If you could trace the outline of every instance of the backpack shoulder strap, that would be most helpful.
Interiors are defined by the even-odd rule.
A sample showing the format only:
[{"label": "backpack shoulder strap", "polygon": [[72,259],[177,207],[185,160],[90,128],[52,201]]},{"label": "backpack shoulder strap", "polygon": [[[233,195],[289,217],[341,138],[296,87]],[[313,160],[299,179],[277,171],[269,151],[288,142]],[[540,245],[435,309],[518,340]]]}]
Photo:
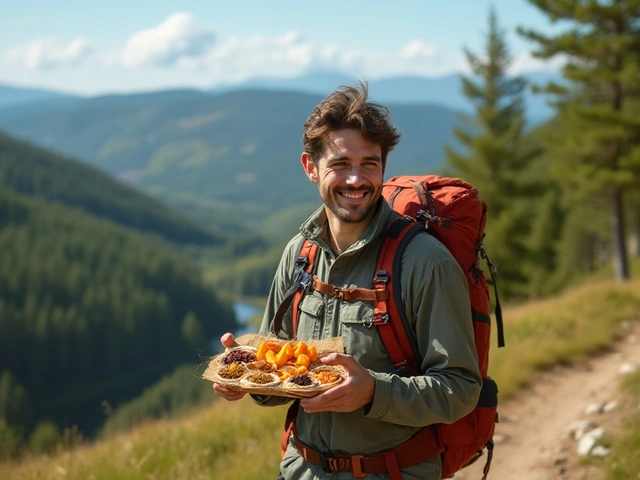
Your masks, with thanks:
[{"label": "backpack shoulder strap", "polygon": [[270,331],[277,336],[281,330],[284,316],[293,302],[293,337],[295,340],[297,334],[298,306],[301,299],[304,293],[313,281],[312,273],[318,249],[318,246],[305,238],[300,247],[298,257],[296,258],[293,277],[293,283],[286,292],[282,301],[271,322],[271,326]]},{"label": "backpack shoulder strap", "polygon": [[405,311],[402,307],[401,290],[401,270],[402,256],[407,245],[418,233],[426,231],[422,225],[403,217],[393,222],[389,227],[379,255],[374,282],[374,289],[386,289],[389,293],[387,299],[377,300],[374,304],[374,323],[377,327],[390,358],[401,375],[417,375],[421,374],[417,344]]}]

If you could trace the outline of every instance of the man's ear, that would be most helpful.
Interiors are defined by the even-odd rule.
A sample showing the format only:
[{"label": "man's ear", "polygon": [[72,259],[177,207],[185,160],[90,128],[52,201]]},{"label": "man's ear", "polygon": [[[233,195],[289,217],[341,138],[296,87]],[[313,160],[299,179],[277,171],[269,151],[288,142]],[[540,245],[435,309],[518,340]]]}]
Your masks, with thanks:
[{"label": "man's ear", "polygon": [[301,153],[301,162],[306,174],[311,182],[318,184],[318,179],[317,170],[316,166],[312,160],[310,155],[306,152]]}]

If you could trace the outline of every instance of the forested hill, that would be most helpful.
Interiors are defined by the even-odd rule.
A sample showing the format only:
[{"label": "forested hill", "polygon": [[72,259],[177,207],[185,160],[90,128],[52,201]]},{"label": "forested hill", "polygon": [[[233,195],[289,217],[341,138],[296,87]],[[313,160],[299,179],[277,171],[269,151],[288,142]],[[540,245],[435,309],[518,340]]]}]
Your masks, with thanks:
[{"label": "forested hill", "polygon": [[91,214],[107,219],[124,226],[156,235],[174,243],[219,246],[226,241],[224,236],[199,225],[156,200],[116,180],[92,166],[65,157],[12,138],[0,133],[0,186],[9,187],[16,192],[80,208]]},{"label": "forested hill", "polygon": [[[203,202],[210,202],[212,207],[222,204],[235,208],[244,203],[247,215],[268,215],[283,207],[317,200],[317,189],[305,179],[299,162],[303,124],[310,112],[322,97],[303,93],[256,90],[243,90],[218,94],[162,92],[140,96],[125,95],[74,100],[64,109],[52,110],[34,105],[0,112],[0,128],[9,134],[86,161],[122,180],[129,182],[179,206],[186,212],[191,212]],[[403,134],[402,140],[390,157],[387,175],[412,172],[423,173],[438,171],[444,158],[443,144],[456,144],[451,129],[457,123],[456,113],[450,109],[433,105],[390,105],[392,121]]]},{"label": "forested hill", "polygon": [[[87,433],[104,421],[103,400],[112,405],[135,396],[144,388],[178,365],[185,363],[198,364],[201,355],[210,354],[210,341],[226,331],[235,331],[235,319],[230,305],[220,300],[203,280],[202,273],[192,264],[141,234],[77,209],[20,194],[6,188],[0,188],[0,369],[0,416],[26,438],[37,422],[47,418],[55,421],[59,427],[77,425]],[[29,180],[36,185],[47,186],[45,174],[38,180]],[[65,164],[55,159],[53,165],[63,168]],[[8,165],[4,156],[2,166]]]}]

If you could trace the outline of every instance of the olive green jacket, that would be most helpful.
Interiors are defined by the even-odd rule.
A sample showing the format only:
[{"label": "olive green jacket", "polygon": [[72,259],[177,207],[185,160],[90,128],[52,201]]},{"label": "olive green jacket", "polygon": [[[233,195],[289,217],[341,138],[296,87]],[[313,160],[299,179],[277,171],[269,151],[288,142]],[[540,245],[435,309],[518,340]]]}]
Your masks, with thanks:
[{"label": "olive green jacket", "polygon": [[[364,407],[349,413],[328,412],[307,414],[300,408],[296,423],[300,440],[318,451],[365,455],[383,451],[406,441],[424,426],[436,423],[451,423],[464,416],[475,407],[480,391],[481,381],[474,342],[468,286],[462,270],[447,249],[430,234],[418,234],[408,245],[402,259],[401,288],[403,303],[416,337],[422,362],[423,376],[398,377],[373,323],[373,302],[347,302],[315,292],[307,293],[301,301],[297,336],[299,340],[328,338],[342,336],[346,352],[371,372],[375,380],[374,400]],[[300,228],[300,232],[286,247],[272,285],[260,333],[268,334],[271,321],[292,281],[295,260],[304,237],[319,245],[315,273],[323,281],[343,288],[354,287],[371,288],[379,250],[385,228],[397,215],[382,198],[379,209],[362,238],[337,257],[327,245],[328,226],[324,206],[317,210]],[[281,464],[281,473],[287,480],[336,479],[353,478],[349,473],[330,474],[305,461],[291,443]],[[438,455],[429,461],[402,471],[404,478],[427,479],[440,479],[440,460]],[[262,405],[276,405],[288,402],[289,398],[253,396]],[[292,331],[290,310],[284,318],[281,336],[290,336]],[[367,479],[390,478],[387,474],[369,475]]]}]

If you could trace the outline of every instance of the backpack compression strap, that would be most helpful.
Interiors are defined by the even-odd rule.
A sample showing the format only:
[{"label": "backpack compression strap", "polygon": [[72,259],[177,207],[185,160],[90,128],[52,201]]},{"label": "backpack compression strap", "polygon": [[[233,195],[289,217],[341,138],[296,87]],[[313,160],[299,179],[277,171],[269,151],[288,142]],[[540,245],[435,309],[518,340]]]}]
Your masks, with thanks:
[{"label": "backpack compression strap", "polygon": [[283,318],[293,302],[293,308],[292,312],[293,318],[293,339],[295,339],[297,334],[297,325],[298,309],[299,303],[304,293],[310,286],[313,282],[313,277],[312,273],[318,249],[318,246],[305,239],[301,246],[300,251],[295,263],[294,276],[294,282],[286,292],[280,305],[271,322],[271,326],[270,331],[277,336],[281,330]]},{"label": "backpack compression strap", "polygon": [[388,291],[388,297],[374,302],[374,323],[378,328],[380,336],[399,375],[422,375],[418,360],[417,347],[407,333],[411,328],[405,314],[404,308],[399,308],[396,292],[400,292],[400,271],[402,254],[406,246],[413,237],[424,230],[424,225],[402,218],[392,223],[387,230],[387,234],[379,255],[374,280],[374,286],[376,290],[382,289]]}]

